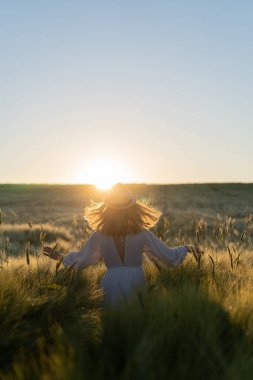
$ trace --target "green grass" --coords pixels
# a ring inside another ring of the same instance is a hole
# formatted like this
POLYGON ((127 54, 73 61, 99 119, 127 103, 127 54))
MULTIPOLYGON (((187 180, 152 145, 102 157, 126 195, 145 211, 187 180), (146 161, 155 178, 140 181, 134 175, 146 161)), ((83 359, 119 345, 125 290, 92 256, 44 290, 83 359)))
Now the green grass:
POLYGON ((214 275, 212 264, 206 254, 199 269, 196 263, 190 256, 182 267, 172 270, 144 262, 149 284, 145 292, 140 293, 127 303, 112 309, 103 307, 103 298, 97 284, 105 268, 101 264, 78 273, 61 269, 55 274, 55 264, 45 258, 39 257, 39 267, 34 257, 27 265, 24 257, 10 259, 2 268, 0 280, 0 354, 1 378, 6 379, 99 379, 103 378, 122 379, 161 379, 165 378, 178 379, 251 379, 253 368, 253 266, 246 263, 253 258, 253 251, 246 251, 240 263, 232 270, 228 256, 221 252, 217 256, 214 275))
MULTIPOLYGON (((159 194, 166 218, 161 220, 155 232, 170 245, 182 242, 193 243, 199 242, 206 251, 201 262, 197 264, 190 255, 180 268, 170 269, 145 260, 144 265, 148 280, 147 289, 124 304, 112 309, 104 306, 99 282, 105 270, 102 263, 79 272, 56 267, 56 263, 41 255, 42 242, 53 244, 57 241, 66 253, 73 245, 78 246, 83 244, 89 232, 86 228, 77 202, 84 188, 79 188, 71 201, 71 188, 29 187, 7 187, 6 195, 0 186, 2 215, 0 229, 0 377, 4 380, 51 379, 61 380, 76 379, 218 379, 252 379, 253 367, 253 256, 251 209, 252 190, 238 185, 203 185, 201 194, 200 187, 185 187, 173 188, 158 187, 152 191, 159 194), (219 202, 223 204, 225 212, 221 218, 216 215, 219 202), (32 201, 33 206, 24 210, 23 199, 32 201), (174 205, 165 208, 163 201, 174 205), (228 200, 233 197, 237 198, 234 203, 228 200), (40 199, 36 200, 36 192, 40 194, 40 199), (15 217, 10 210, 17 212, 15 217)), ((140 196, 145 196, 145 188, 138 188, 140 196)))

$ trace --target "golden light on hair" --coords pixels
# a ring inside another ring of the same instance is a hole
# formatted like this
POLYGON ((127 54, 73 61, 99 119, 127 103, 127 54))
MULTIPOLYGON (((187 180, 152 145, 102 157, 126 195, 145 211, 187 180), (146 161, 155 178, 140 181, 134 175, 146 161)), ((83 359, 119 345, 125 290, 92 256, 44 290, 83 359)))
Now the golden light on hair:
POLYGON ((85 210, 84 216, 88 223, 90 227, 94 230, 99 230, 106 234, 113 235, 126 235, 130 233, 136 233, 140 231, 145 228, 150 228, 154 226, 158 220, 161 214, 161 212, 157 210, 150 206, 148 206, 137 201, 137 202, 128 208, 122 209, 116 209, 108 207, 104 202, 100 203, 92 203, 91 206, 86 207, 85 210))

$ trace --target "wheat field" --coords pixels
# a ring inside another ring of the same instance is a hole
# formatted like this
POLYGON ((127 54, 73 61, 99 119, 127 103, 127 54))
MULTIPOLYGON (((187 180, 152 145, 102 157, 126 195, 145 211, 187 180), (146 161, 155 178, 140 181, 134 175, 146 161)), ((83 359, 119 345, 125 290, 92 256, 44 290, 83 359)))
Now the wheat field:
POLYGON ((126 303, 112 309, 104 307, 102 292, 99 287, 99 281, 106 269, 101 262, 80 272, 66 269, 41 255, 43 244, 58 245, 63 252, 82 246, 91 232, 83 219, 83 209, 91 199, 98 202, 105 195, 91 186, 0 185, 0 336, 0 379, 11 379, 142 379, 252 379, 253 369, 253 238, 253 184, 205 184, 199 185, 130 185, 131 190, 144 202, 149 202, 159 208, 163 214, 154 232, 170 246, 181 244, 198 244, 206 251, 198 263, 190 254, 180 268, 171 269, 145 259, 144 266, 148 281, 147 288, 126 303))

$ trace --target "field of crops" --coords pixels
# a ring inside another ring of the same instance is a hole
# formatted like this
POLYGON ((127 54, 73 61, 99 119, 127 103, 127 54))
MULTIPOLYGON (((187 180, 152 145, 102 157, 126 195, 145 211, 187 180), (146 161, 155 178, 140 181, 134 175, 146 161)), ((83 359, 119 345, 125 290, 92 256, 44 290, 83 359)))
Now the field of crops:
POLYGON ((171 246, 182 244, 199 244, 205 251, 202 259, 197 263, 190 254, 180 268, 171 269, 145 259, 144 265, 148 281, 147 289, 119 307, 112 309, 104 307, 99 281, 105 270, 102 262, 81 272, 65 269, 41 255, 42 244, 53 245, 57 242, 63 252, 82 246, 91 232, 83 219, 83 209, 91 200, 100 201, 105 195, 91 186, 0 185, 0 206, 1 210, 0 231, 0 379, 34 379, 184 379, 252 379, 253 369, 253 239, 253 184, 204 184, 200 185, 130 185, 131 190, 144 202, 149 202, 164 213, 153 232, 171 246))

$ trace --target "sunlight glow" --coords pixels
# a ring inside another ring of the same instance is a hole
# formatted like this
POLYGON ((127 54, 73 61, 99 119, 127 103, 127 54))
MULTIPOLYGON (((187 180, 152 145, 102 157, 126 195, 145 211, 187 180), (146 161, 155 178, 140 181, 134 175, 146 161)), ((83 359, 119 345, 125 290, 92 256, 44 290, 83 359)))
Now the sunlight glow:
POLYGON ((99 159, 93 160, 87 163, 87 164, 83 169, 80 175, 78 175, 77 181, 80 183, 93 184, 99 189, 104 191, 109 189, 112 185, 118 182, 127 183, 132 181, 131 175, 129 170, 117 160, 107 159, 99 159))

